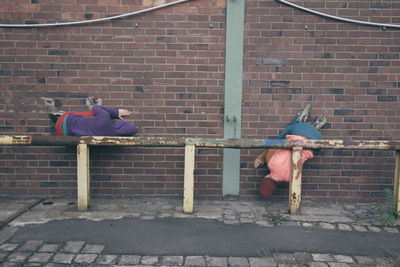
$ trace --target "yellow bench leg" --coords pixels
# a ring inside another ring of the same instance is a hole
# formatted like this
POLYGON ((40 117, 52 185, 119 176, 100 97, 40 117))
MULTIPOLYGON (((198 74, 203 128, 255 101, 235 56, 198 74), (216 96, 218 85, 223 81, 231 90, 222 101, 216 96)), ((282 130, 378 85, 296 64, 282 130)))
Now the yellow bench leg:
POLYGON ((77 183, 78 205, 78 211, 87 211, 89 205, 90 197, 90 182, 89 159, 89 150, 88 145, 84 144, 79 144, 77 147, 77 183))
POLYGON ((396 150, 395 165, 394 187, 394 193, 397 206, 397 213, 399 217, 400 215, 400 150, 396 150))
POLYGON ((193 145, 186 145, 185 148, 185 155, 184 176, 184 191, 183 212, 186 213, 193 213, 193 209, 194 189, 194 173, 195 151, 195 146, 193 145))
POLYGON ((294 214, 300 209, 301 195, 302 172, 302 164, 301 155, 302 147, 293 147, 292 151, 291 170, 291 174, 289 186, 289 210, 290 214, 294 214))

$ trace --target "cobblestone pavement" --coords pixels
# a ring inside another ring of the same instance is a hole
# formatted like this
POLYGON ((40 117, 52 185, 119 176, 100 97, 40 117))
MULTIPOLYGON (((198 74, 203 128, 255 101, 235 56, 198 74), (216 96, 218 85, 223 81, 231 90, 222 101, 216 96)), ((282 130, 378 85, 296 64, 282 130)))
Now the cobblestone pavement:
MULTIPOLYGON (((212 255, 163 255, 159 256, 149 255, 107 254, 103 244, 93 244, 82 241, 73 241, 67 240, 56 243, 47 243, 41 240, 30 240, 20 243, 12 242, 12 236, 25 225, 43 223, 53 220, 60 220, 81 218, 98 221, 105 219, 116 219, 132 217, 148 220, 159 218, 199 218, 213 220, 232 225, 246 223, 255 224, 265 227, 296 226, 329 230, 354 231, 366 234, 379 232, 394 234, 399 234, 399 220, 396 227, 382 227, 379 221, 381 217, 377 212, 374 204, 345 204, 341 205, 325 203, 303 202, 301 211, 296 215, 289 215, 286 210, 286 203, 258 201, 195 201, 195 212, 190 215, 181 213, 181 200, 175 199, 142 199, 138 200, 93 200, 90 212, 77 212, 75 203, 68 200, 47 200, 37 205, 12 221, 2 228, 0 232, 0 258, 1 266, 247 266, 251 267, 266 266, 330 266, 334 267, 355 266, 400 266, 400 255, 388 253, 388 257, 378 257, 355 255, 320 254, 309 251, 300 251, 293 253, 284 253, 278 249, 273 251, 265 250, 259 251, 259 257, 216 257, 212 255)), ((0 216, 10 216, 9 210, 18 209, 27 202, 16 201, 12 203, 0 199, 0 216)))

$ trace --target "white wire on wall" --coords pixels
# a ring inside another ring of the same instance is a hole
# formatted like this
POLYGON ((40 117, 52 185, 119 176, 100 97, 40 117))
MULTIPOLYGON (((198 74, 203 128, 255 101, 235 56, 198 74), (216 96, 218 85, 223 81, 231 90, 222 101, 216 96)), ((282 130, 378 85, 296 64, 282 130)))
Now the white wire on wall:
MULTIPOLYGON (((70 22, 39 24, 0 24, 0 28, 31 28, 46 27, 65 26, 86 24, 107 21, 144 13, 170 6, 181 3, 190 1, 192 0, 179 0, 173 2, 160 5, 142 10, 137 11, 99 19, 70 22)), ((400 25, 394 24, 376 23, 372 22, 349 19, 336 16, 320 12, 300 6, 284 0, 275 0, 281 3, 316 15, 336 20, 364 25, 371 26, 375 26, 385 28, 395 28, 400 29, 400 25)))
POLYGON ((0 24, 0 27, 5 28, 32 28, 45 27, 66 26, 86 24, 93 23, 102 22, 116 19, 123 18, 134 15, 136 15, 167 7, 178 4, 190 1, 192 0, 179 0, 177 1, 176 1, 164 4, 133 12, 117 15, 104 18, 90 20, 86 20, 80 21, 56 23, 38 24, 0 24))
POLYGON ((336 16, 320 12, 297 5, 284 0, 275 0, 277 1, 284 4, 304 11, 317 15, 341 21, 359 24, 363 25, 374 26, 385 28, 395 28, 400 29, 400 25, 392 24, 377 23, 364 21, 349 19, 336 16))

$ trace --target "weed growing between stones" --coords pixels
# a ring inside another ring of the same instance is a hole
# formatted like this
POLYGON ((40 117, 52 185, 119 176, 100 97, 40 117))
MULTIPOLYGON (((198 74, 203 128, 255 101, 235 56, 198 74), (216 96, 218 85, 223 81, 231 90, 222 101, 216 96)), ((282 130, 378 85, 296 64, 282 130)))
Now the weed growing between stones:
POLYGON ((379 203, 377 204, 377 208, 381 215, 380 220, 383 226, 388 226, 392 227, 396 225, 397 212, 396 205, 396 200, 392 190, 385 187, 384 192, 385 196, 385 200, 384 203, 379 203))

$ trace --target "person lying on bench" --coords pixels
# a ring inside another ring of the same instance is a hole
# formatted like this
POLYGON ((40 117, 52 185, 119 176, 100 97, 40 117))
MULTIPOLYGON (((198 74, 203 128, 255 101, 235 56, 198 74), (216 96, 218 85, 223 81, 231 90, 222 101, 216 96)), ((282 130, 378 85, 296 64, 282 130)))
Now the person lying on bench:
MULTIPOLYGON (((265 198, 270 197, 275 190, 278 182, 289 182, 290 178, 291 152, 289 149, 265 149, 263 153, 258 156, 254 163, 254 167, 258 168, 266 163, 270 172, 263 179, 260 184, 260 195, 265 198)), ((322 126, 326 124, 326 119, 323 115, 318 116, 312 125, 307 123, 306 122, 311 111, 310 105, 307 105, 303 111, 295 116, 295 117, 281 133, 278 137, 278 139, 290 139, 294 140, 303 139, 313 139, 315 140, 322 139, 322 135, 319 131, 322 126)), ((301 153, 302 165, 308 159, 313 157, 314 154, 312 150, 308 149, 303 149, 301 153)))
POLYGON ((71 112, 60 111, 56 113, 50 113, 49 116, 52 121, 56 123, 56 135, 59 136, 131 136, 137 132, 136 126, 122 119, 124 116, 128 116, 132 113, 125 109, 109 108, 103 106, 95 105, 92 110, 81 112, 69 111, 71 112), (113 119, 119 119, 114 122, 113 119))

